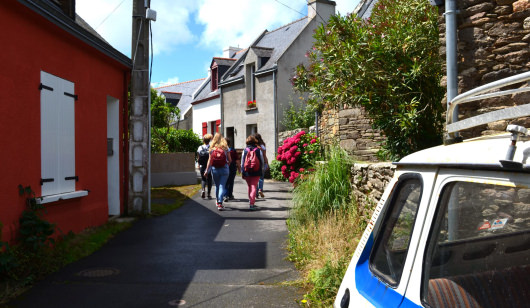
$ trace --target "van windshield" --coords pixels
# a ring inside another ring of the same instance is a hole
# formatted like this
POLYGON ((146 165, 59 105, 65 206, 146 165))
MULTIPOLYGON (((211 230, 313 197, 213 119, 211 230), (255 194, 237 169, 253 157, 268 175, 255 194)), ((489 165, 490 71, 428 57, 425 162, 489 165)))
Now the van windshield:
POLYGON ((433 226, 430 233, 423 276, 423 299, 430 307, 525 307, 530 300, 530 189, 526 187, 513 187, 498 185, 467 182, 454 182, 447 185, 443 190, 433 226))

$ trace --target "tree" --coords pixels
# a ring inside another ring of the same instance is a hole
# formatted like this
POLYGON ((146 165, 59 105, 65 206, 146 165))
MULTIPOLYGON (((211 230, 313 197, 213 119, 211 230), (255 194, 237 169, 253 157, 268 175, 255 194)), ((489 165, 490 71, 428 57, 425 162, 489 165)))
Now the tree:
POLYGON ((180 130, 176 128, 171 126, 172 122, 180 118, 180 111, 178 107, 166 102, 164 97, 159 95, 155 90, 151 88, 151 115, 152 119, 151 128, 151 151, 155 153, 182 152, 195 152, 202 143, 199 137, 191 130, 180 130))
POLYGON ((439 56, 439 41, 436 8, 430 5, 427 0, 381 0, 374 6, 370 20, 363 20, 353 15, 343 16, 333 16, 325 27, 318 28, 314 36, 316 41, 312 49, 306 55, 309 59, 309 66, 298 65, 292 81, 297 90, 310 93, 309 103, 320 108, 326 107, 357 106, 364 107, 374 126, 386 135, 386 140, 382 146, 382 157, 396 159, 415 151, 441 143, 443 122, 442 116, 443 110, 441 103, 444 91, 440 84, 442 75, 441 60, 439 56))

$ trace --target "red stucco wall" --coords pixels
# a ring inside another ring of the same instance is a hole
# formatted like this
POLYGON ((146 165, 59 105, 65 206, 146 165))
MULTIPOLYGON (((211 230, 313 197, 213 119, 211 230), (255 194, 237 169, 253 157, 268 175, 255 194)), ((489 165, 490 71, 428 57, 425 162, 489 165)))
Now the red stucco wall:
MULTIPOLYGON (((14 0, 2 0, 0 4, 0 25, 2 29, 2 47, 0 47, 0 120, 0 171, 0 221, 3 225, 1 239, 10 241, 16 238, 19 217, 25 207, 24 198, 19 196, 17 185, 31 186, 39 197, 41 192, 39 181, 41 172, 40 149, 40 93, 39 88, 41 70, 75 83, 75 91, 79 98, 75 104, 76 175, 80 177, 75 190, 90 190, 89 195, 85 197, 47 204, 46 219, 56 224, 63 234, 69 231, 78 232, 87 227, 101 225, 108 220, 107 183, 107 157, 106 148, 107 126, 107 96, 111 96, 120 100, 120 112, 123 112, 123 104, 126 100, 126 83, 124 79, 129 77, 129 69, 58 27, 14 0)), ((120 172, 122 180, 124 175, 122 143, 120 141, 120 172)), ((120 136, 123 136, 123 113, 120 117, 120 136)), ((123 181, 121 181, 121 207, 123 212, 123 181)))

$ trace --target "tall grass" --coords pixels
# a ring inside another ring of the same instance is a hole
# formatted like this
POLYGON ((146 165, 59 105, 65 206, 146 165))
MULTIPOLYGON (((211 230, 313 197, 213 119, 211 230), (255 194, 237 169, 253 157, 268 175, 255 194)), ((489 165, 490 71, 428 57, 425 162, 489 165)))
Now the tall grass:
POLYGON ((351 197, 350 180, 351 168, 353 161, 344 150, 335 147, 328 150, 327 161, 317 166, 316 172, 311 176, 299 182, 293 193, 293 208, 287 222, 289 230, 288 248, 290 252, 289 257, 303 273, 305 278, 304 282, 307 289, 307 294, 302 302, 309 307, 330 307, 336 294, 359 239, 367 224, 366 207, 355 202, 351 197))
POLYGON ((326 162, 317 165, 315 173, 309 176, 306 180, 300 181, 294 190, 293 197, 293 209, 291 215, 292 218, 303 223, 308 219, 315 220, 321 218, 324 214, 334 210, 344 209, 350 198, 350 181, 351 167, 353 162, 347 152, 337 146, 333 146, 327 151, 326 162))

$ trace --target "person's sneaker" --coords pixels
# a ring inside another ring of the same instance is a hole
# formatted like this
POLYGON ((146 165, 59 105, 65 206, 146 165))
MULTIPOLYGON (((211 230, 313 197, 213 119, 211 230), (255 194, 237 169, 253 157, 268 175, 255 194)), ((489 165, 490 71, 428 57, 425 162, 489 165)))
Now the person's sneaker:
POLYGON ((204 200, 205 196, 205 191, 203 190, 201 194, 201 198, 203 198, 204 200))
POLYGON ((250 204, 250 210, 257 210, 257 206, 256 206, 252 204, 250 204))
POLYGON ((221 204, 223 203, 217 203, 217 209, 220 211, 225 209, 223 205, 221 204))
POLYGON ((228 202, 229 201, 229 197, 224 196, 226 197, 223 198, 223 202, 228 202))
POLYGON ((208 196, 208 199, 212 199, 212 198, 211 194, 208 194, 207 198, 208 196))
POLYGON ((231 196, 227 199, 231 200, 235 200, 235 197, 233 196, 231 196))
POLYGON ((263 191, 262 190, 258 190, 260 191, 258 192, 262 199, 263 198, 265 197, 263 191))

